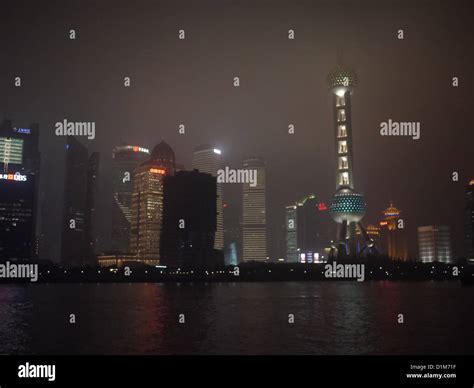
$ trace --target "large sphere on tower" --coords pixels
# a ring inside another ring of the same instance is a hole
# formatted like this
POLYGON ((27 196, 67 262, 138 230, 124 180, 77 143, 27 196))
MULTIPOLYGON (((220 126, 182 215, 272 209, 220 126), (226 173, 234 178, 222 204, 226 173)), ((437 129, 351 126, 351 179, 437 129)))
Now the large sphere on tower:
POLYGON ((343 221, 352 222, 359 222, 364 217, 366 209, 366 205, 364 197, 360 194, 348 189, 343 189, 336 192, 330 202, 329 208, 329 212, 332 218, 338 223, 342 223, 343 221))

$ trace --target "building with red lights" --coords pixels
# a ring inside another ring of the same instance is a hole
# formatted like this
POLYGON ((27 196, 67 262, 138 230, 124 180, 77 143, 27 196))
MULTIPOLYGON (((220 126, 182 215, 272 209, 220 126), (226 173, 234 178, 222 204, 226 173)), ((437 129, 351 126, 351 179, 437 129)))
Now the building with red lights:
POLYGON ((153 260, 158 261, 160 258, 160 238, 162 227, 163 205, 163 182, 165 175, 174 175, 175 171, 175 156, 174 152, 168 144, 162 141, 153 150, 149 159, 136 168, 133 175, 133 188, 131 199, 130 240, 130 250, 132 254, 136 256, 138 260, 153 260))
POLYGON ((326 204, 317 200, 315 195, 313 194, 304 198, 292 205, 286 207, 285 223, 286 235, 286 262, 312 263, 325 262, 330 249, 330 239, 334 232, 334 224, 330 218, 326 204))

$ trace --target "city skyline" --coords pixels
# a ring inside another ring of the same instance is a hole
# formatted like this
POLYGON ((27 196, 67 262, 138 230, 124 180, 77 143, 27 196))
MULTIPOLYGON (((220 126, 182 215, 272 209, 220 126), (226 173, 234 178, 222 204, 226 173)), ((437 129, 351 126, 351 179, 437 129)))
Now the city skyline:
MULTIPOLYGON (((95 140, 81 139, 90 151, 110 156, 110 150, 124 141, 152 148, 161 138, 166 139, 187 166, 191 165, 192 149, 205 142, 216 144, 226 157, 230 167, 237 167, 247 155, 257 154, 267 161, 269 248, 269 255, 273 257, 285 254, 280 243, 284 238, 284 207, 312 191, 326 202, 330 199, 334 154, 329 145, 332 141, 330 101, 325 86, 325 76, 337 61, 339 47, 344 46, 343 61, 356 69, 361 83, 354 103, 353 126, 361 138, 354 139, 354 152, 357 158, 355 179, 368 204, 365 222, 375 223, 388 200, 394 200, 403 210, 405 224, 412 232, 420 225, 451 225, 454 255, 461 255, 464 249, 463 200, 465 184, 471 177, 469 154, 472 141, 472 118, 465 103, 469 96, 471 54, 460 51, 469 43, 468 24, 459 22, 467 14, 425 6, 400 13, 390 4, 377 9, 380 21, 366 31, 359 29, 360 21, 373 17, 372 2, 365 2, 360 9, 348 4, 342 17, 334 7, 303 5, 295 6, 288 14, 284 5, 277 3, 266 18, 263 7, 248 4, 230 11, 226 8, 214 8, 212 20, 219 20, 214 28, 224 33, 218 36, 192 19, 194 7, 177 12, 176 17, 165 20, 151 10, 157 20, 145 17, 139 9, 123 7, 99 19, 90 17, 92 8, 75 8, 61 24, 45 28, 45 17, 54 19, 57 11, 47 6, 27 30, 20 28, 25 16, 34 14, 34 7, 15 9, 1 27, 15 36, 20 45, 6 44, 12 60, 1 64, 0 82, 8 92, 8 98, 0 97, 0 117, 8 117, 19 127, 39 121, 41 133, 42 172, 40 195, 47 215, 56 210, 57 177, 61 166, 57 155, 64 141, 54 133, 55 123, 66 119, 96 122, 95 140), (379 126, 390 119, 421 122, 421 139, 380 136, 379 126), (213 62, 197 54, 194 48, 201 41, 200 52, 220 49, 225 54, 213 62), (88 54, 96 46, 110 48, 99 56, 107 66, 107 76, 100 61, 90 61, 88 54), (138 44, 138 67, 120 52, 138 44), (56 51, 78 59, 72 63, 59 57, 51 66, 49 57, 56 51), (247 20, 247 29, 236 28, 250 10, 259 20, 247 20), (126 19, 143 17, 143 22, 137 30, 126 19), (178 29, 183 20, 187 38, 179 42, 178 29), (77 28, 77 39, 72 42, 67 34, 72 26, 77 28), (22 76, 22 87, 14 87, 14 75, 22 76), (447 32, 456 38, 457 46, 443 38, 447 32), (424 53, 412 62, 405 60, 418 51, 424 53), (36 63, 25 61, 25 52, 35 56, 36 63), (448 154, 450 158, 434 156, 433 149, 441 149, 440 155, 448 154), (419 19, 428 26, 422 31, 416 28, 419 19), (375 47, 380 50, 375 62, 370 54, 375 47), (288 40, 288 29, 294 29, 296 39, 288 40), (51 42, 48 51, 41 51, 43 41, 51 42), (233 87, 234 76, 240 76, 240 87, 233 87), (403 41, 397 38, 399 28, 406 32, 403 41), (127 90, 122 83, 130 75, 131 85, 127 90), (38 99, 35 90, 51 91, 38 99), (337 19, 343 27, 339 30, 331 30, 337 19), (120 20, 121 32, 109 20, 120 20), (36 77, 35 66, 41 66, 42 77, 36 77), (453 88, 452 79, 459 77, 459 86, 453 88), (295 134, 288 134, 288 125, 294 125, 295 134), (105 28, 115 36, 99 34, 105 28), (180 125, 185 125, 185 134, 179 134, 180 125), (262 35, 264 30, 272 31, 271 37, 262 35), (459 174, 457 182, 452 179, 453 171, 459 174), (193 75, 185 64, 193 63, 193 75), (159 21, 161 30, 155 31, 154 27, 159 21), (266 49, 264 58, 257 50, 266 49), (166 79, 172 68, 174 77, 166 79), (154 51, 147 51, 153 41, 154 51), (442 16, 446 24, 437 23, 442 16), (443 102, 444 109, 435 109, 443 102)), ((111 202, 111 159, 104 156, 101 161, 98 208, 101 250, 107 246, 111 202)), ((416 233, 410 232, 409 252, 417 252, 416 233)), ((230 192, 229 206, 236 206, 240 194, 230 192)), ((176 11, 175 5, 160 3, 167 10, 176 11)), ((203 2, 203 10, 211 10, 211 3, 203 2)))
MULTIPOLYGON (((97 152, 89 154, 88 150, 75 137, 67 137, 65 156, 66 158, 64 177, 65 190, 63 195, 66 211, 62 213, 61 218, 62 227, 61 232, 60 263, 69 265, 74 264, 74 265, 95 264, 94 256, 102 254, 117 254, 134 255, 139 256, 143 259, 151 260, 158 263, 160 259, 159 248, 159 240, 151 235, 146 238, 145 244, 151 245, 156 244, 156 249, 148 252, 145 248, 146 254, 140 253, 142 248, 130 246, 130 250, 115 251, 114 247, 116 243, 113 239, 108 247, 102 250, 95 250, 97 239, 96 223, 93 220, 93 216, 96 210, 94 205, 97 195, 98 172, 99 162, 99 156, 97 152), (80 232, 81 236, 79 240, 75 238, 64 239, 64 236, 72 232, 80 232), (75 226, 71 228, 70 223, 74 217, 75 226), (80 179, 71 180, 72 175, 80 179), (65 247, 68 253, 65 253, 65 247), (72 214, 68 216, 68 212, 72 214), (88 182, 92 179, 91 183, 88 182)), ((175 171, 185 170, 185 166, 175 162, 174 151, 162 140, 153 150, 151 154, 148 148, 122 144, 124 145, 114 147, 111 158, 115 160, 117 152, 128 152, 131 156, 145 155, 141 164, 134 162, 130 165, 130 161, 124 165, 135 168, 127 168, 124 170, 122 165, 116 166, 115 179, 120 175, 124 175, 129 174, 131 181, 134 186, 143 186, 140 190, 140 195, 145 195, 147 190, 143 185, 136 181, 136 177, 145 174, 161 177, 169 170, 173 175, 176 164, 180 166, 175 171), (163 173, 157 170, 163 168, 163 173)), ((398 228, 399 222, 404 219, 400 216, 400 211, 394 207, 392 202, 390 202, 390 207, 383 211, 385 218, 380 221, 380 226, 387 226, 387 233, 383 240, 377 241, 379 252, 393 258, 398 258, 404 260, 411 259, 415 259, 426 262, 429 261, 438 261, 438 259, 428 259, 421 253, 420 230, 427 228, 421 225, 417 225, 418 235, 417 251, 408 254, 406 250, 406 235, 410 233, 405 230, 400 230, 396 233, 399 235, 395 243, 393 230, 398 228), (381 245, 389 244, 386 248, 381 245), (404 237, 399 240, 402 233, 404 237)), ((265 250, 267 245, 266 236, 268 232, 268 228, 265 221, 266 211, 263 210, 264 218, 261 224, 263 233, 262 237, 258 237, 258 243, 253 248, 249 248, 251 244, 246 239, 246 231, 251 223, 246 226, 245 222, 240 223, 240 231, 243 245, 240 247, 241 252, 238 256, 239 262, 244 262, 250 260, 264 260, 281 261, 282 259, 289 262, 301 262, 300 257, 290 259, 288 247, 288 228, 285 237, 287 243, 283 255, 275 256, 271 257, 267 256, 265 250), (263 256, 255 255, 254 250, 260 251, 263 247, 263 256), (244 251, 249 249, 252 251, 252 255, 244 251)), ((264 161, 262 159, 254 157, 243 161, 244 169, 251 169, 254 167, 263 166, 264 170, 258 172, 259 184, 255 188, 250 184, 239 184, 244 195, 242 206, 243 216, 242 221, 245 219, 245 192, 247 196, 256 189, 256 192, 263 188, 263 194, 251 194, 258 196, 248 202, 252 208, 256 206, 255 198, 263 197, 263 209, 265 209, 266 196, 265 189, 265 173, 266 169, 264 161)), ((195 155, 192 168, 196 168, 198 164, 201 164, 201 169, 214 171, 218 166, 223 167, 225 163, 225 159, 221 160, 221 151, 215 148, 204 146, 194 149, 194 155, 200 150, 214 154, 219 157, 219 162, 216 164, 212 157, 206 156, 197 161, 195 155)), ((463 244, 467 246, 466 251, 457 256, 453 255, 451 250, 452 238, 449 233, 446 242, 450 245, 449 254, 445 255, 441 261, 451 262, 458 257, 467 257, 469 254, 469 243, 466 239, 470 238, 469 222, 470 218, 467 218, 470 213, 465 213, 465 229, 463 237, 463 244)), ((10 159, 4 161, 4 168, 9 169, 8 161, 13 162, 12 166, 20 162, 23 157, 26 162, 19 171, 23 171, 26 167, 38 164, 38 159, 34 162, 29 161, 27 152, 23 155, 23 144, 15 149, 12 155, 7 157, 10 159)), ((38 129, 37 124, 33 125, 31 129, 25 127, 18 129, 12 126, 11 121, 4 120, 3 129, 13 133, 22 132, 18 136, 23 136, 26 131, 34 131, 38 129)), ((45 228, 39 227, 42 223, 40 217, 40 222, 37 226, 38 233, 35 238, 31 241, 32 246, 37 245, 35 249, 39 249, 44 243, 45 237, 41 231, 45 228)), ((138 193, 135 187, 129 194, 130 197, 124 201, 129 203, 130 209, 126 211, 128 213, 133 225, 133 211, 137 212, 137 210, 133 210, 133 204, 138 202, 133 200, 133 191, 138 193)), ((285 215, 286 219, 285 224, 289 222, 288 213, 288 208, 296 208, 304 204, 305 200, 316 197, 312 195, 302 201, 296 201, 295 206, 286 206, 286 210, 285 215)), ((117 202, 117 187, 121 186, 128 187, 128 180, 126 183, 125 178, 114 187, 113 201, 117 202)), ((470 180, 466 190, 466 212, 470 209, 469 195, 473 180, 470 180)), ((319 250, 319 257, 323 254, 322 246, 317 249, 312 248, 307 251, 312 255, 319 250)), ((222 205, 222 210, 224 209, 222 196, 217 195, 216 206, 222 205)), ((163 196, 151 202, 156 203, 161 210, 162 207, 163 196)), ((246 217, 251 219, 252 223, 259 217, 256 213, 251 216, 248 212, 246 217)), ((161 230, 161 222, 160 220, 152 234, 154 235, 161 230)), ((326 207, 325 202, 316 202, 316 208, 326 207)), ((314 230, 326 236, 330 227, 323 230, 314 230)), ((54 259, 52 256, 48 256, 39 251, 41 258, 54 259)), ((327 242, 321 242, 324 246, 329 247, 330 238, 326 238, 327 242)), ((26 142, 25 151, 31 148, 30 144, 26 142)), ((222 187, 219 189, 220 184, 217 183, 217 192, 222 192, 222 187)), ((376 239, 380 238, 380 228, 378 228, 376 239)), ((127 236, 127 239, 133 239, 133 233, 127 236)), ((50 255, 51 250, 46 243, 47 249, 46 250, 50 255)), ((297 221, 296 212, 293 217, 292 221, 297 221)), ((226 246, 219 249, 224 251, 230 247, 226 246)), ((114 231, 114 225, 111 225, 111 230, 112 236, 114 231)), ((32 213, 36 219, 38 212, 36 211, 32 213)), ((135 221, 135 230, 136 228, 140 221, 135 221)), ((148 176, 144 182, 151 182, 148 176)), ((14 167, 10 167, 11 171, 17 171, 14 167)), ((373 229, 375 225, 369 225, 369 229, 373 229)), ((210 174, 215 176, 218 174, 210 172, 210 174)), ((255 238, 252 231, 252 241, 255 238)), ((217 226, 220 220, 217 217, 217 226)), ((1 151, 6 155, 6 150, 1 151)), ((161 220, 161 215, 156 219, 161 220)), ((148 209, 149 205, 143 205, 148 209)), ((122 196, 128 193, 121 193, 122 196)), ((0 138, 9 140, 9 138, 0 138)), ((306 262, 303 258, 302 262, 306 262)))
MULTIPOLYGON (((383 240, 377 241, 377 247, 380 253, 384 254, 388 254, 389 257, 398 258, 405 260, 409 258, 411 259, 416 258, 414 259, 422 260, 420 252, 420 248, 419 241, 415 251, 410 251, 408 255, 406 248, 406 241, 406 235, 412 234, 416 233, 416 229, 406 233, 406 230, 402 231, 404 236, 402 241, 397 243, 399 246, 401 242, 403 244, 396 249, 404 249, 400 254, 393 253, 395 248, 390 246, 394 244, 394 242, 390 240, 393 239, 393 233, 390 233, 390 230, 394 231, 393 230, 395 223, 395 219, 398 221, 403 220, 398 209, 394 208, 392 202, 390 202, 390 207, 382 212, 386 217, 380 221, 380 226, 387 226, 387 234, 385 238, 387 241, 383 240), (382 246, 388 243, 388 247, 382 246), (396 218, 394 214, 391 213, 396 212, 396 218), (392 216, 393 220, 390 220, 392 216), (388 225, 389 223, 394 225, 388 225)), ((64 174, 65 177, 72 174, 67 174, 68 169, 73 168, 68 165, 75 166, 74 168, 84 169, 84 173, 89 177, 91 173, 89 171, 92 167, 94 182, 94 186, 93 190, 96 191, 97 181, 97 173, 99 164, 98 161, 99 158, 97 153, 92 153, 90 158, 88 161, 88 152, 86 148, 76 139, 68 136, 68 140, 66 144, 66 155, 70 155, 72 150, 77 149, 76 153, 78 156, 72 159, 72 162, 66 163, 66 170, 64 174), (79 155, 84 154, 86 156, 80 157, 79 155), (93 162, 95 158, 97 161, 93 162)), ((86 245, 91 245, 95 246, 96 241, 95 238, 97 234, 96 227, 95 223, 91 226, 92 214, 86 217, 88 212, 83 209, 88 209, 82 205, 79 206, 80 215, 76 221, 80 223, 76 231, 85 232, 85 234, 82 238, 89 241, 86 245), (83 224, 87 218, 89 219, 88 223, 88 227, 84 228, 83 224), (92 229, 94 229, 94 233, 92 233, 92 229)), ((149 169, 147 164, 153 164, 152 158, 150 156, 150 152, 148 148, 136 146, 126 145, 125 143, 120 146, 114 147, 112 154, 112 158, 115 158, 117 152, 128 152, 132 155, 144 154, 143 161, 142 159, 143 165, 147 165, 144 170, 147 174, 149 169)), ((79 198, 76 192, 76 203, 80 203, 82 201, 86 201, 83 203, 94 203, 97 195, 96 193, 93 198, 88 194, 91 189, 88 184, 84 184, 84 182, 71 181, 69 185, 73 184, 79 187, 83 186, 84 189, 86 189, 84 198, 79 198)), ((110 245, 104 249, 100 250, 95 250, 95 255, 115 253, 128 254, 138 254, 137 250, 131 249, 127 251, 118 251, 114 250, 114 246, 116 243, 113 238, 110 245)), ((136 167, 129 169, 131 171, 124 172, 125 170, 118 168, 118 174, 130 173, 132 185, 135 173, 139 172, 139 164, 135 163, 136 167)), ((83 258, 81 262, 84 263, 88 262, 92 264, 92 253, 94 250, 94 248, 80 248, 83 249, 91 249, 87 255, 83 258)), ((269 258, 273 261, 280 261, 282 258, 286 261, 288 254, 287 246, 285 246, 286 251, 282 255, 271 257, 269 258)), ((200 146, 202 147, 197 147, 194 151, 195 154, 198 149, 207 150, 208 148, 214 153, 218 154, 220 160, 221 155, 221 151, 217 149, 213 148, 206 147, 200 146)), ((34 241, 34 244, 38 244, 36 249, 38 249, 40 244, 43 245, 45 244, 44 237, 41 232, 39 232, 37 236, 38 241, 34 241)), ((449 258, 450 263, 455 257, 467 257, 464 251, 460 254, 455 256, 450 251, 449 258)), ((156 148, 164 147, 168 147, 169 151, 164 150, 167 152, 174 153, 165 142, 161 141, 156 148)), ((11 127, 11 122, 6 120, 5 119, 4 124, 5 128, 12 128, 16 131, 16 127, 11 127)), ((60 221, 64 224, 68 219, 65 212, 60 221)), ((469 189, 472 185, 473 180, 470 180, 467 186, 466 196, 469 192, 469 189)), ((238 256, 240 261, 244 261, 247 260, 243 258, 243 250, 238 256)), ((72 239, 70 242, 66 242, 66 245, 70 251, 72 247, 72 239)), ((175 164, 180 166, 179 169, 184 170, 187 168, 184 165, 177 163, 175 164)), ((318 202, 316 206, 321 206, 325 207, 326 203, 322 202, 318 202)), ((463 244, 466 245, 466 238, 469 238, 469 234, 463 237, 463 244)), ((240 225, 241 229, 240 231, 243 238, 244 224, 240 225)), ((219 166, 224 166, 225 158, 219 162, 219 166)), ((159 162, 155 167, 162 167, 163 162, 159 162)), ((65 230, 71 229, 68 227, 63 227, 63 232, 60 233, 63 235, 65 230)), ((63 263, 69 259, 62 257, 60 258, 63 263)), ((196 162, 194 159, 193 164, 191 170, 196 167, 196 162)), ((212 168, 205 164, 203 162, 204 169, 212 168)), ((377 240, 380 236, 380 227, 377 233, 377 240)), ((466 202, 466 210, 470 207, 469 202, 466 202)), ((264 229, 266 234, 269 228, 265 225, 264 229)), ((225 245, 222 249, 224 251, 230 247, 225 245)), ((51 252, 51 247, 47 247, 46 252, 51 252)), ((42 258, 55 259, 52 257, 48 257, 43 255, 42 258)), ((92 205, 91 209, 91 213, 96 212, 92 205)), ((469 223, 466 223, 468 219, 466 218, 465 227, 469 227, 469 223)), ((266 182, 260 175, 260 182, 266 182)), ((374 227, 375 225, 369 224, 369 229, 374 227)), ((327 235, 327 230, 322 231, 320 232, 327 235)), ((240 185, 243 187, 248 186, 249 189, 252 186, 248 185, 240 185)), ((288 215, 287 213, 285 223, 289 222, 288 221, 288 215)), ((38 226, 37 229, 40 231, 44 228, 38 226)), ((452 237, 449 236, 450 244, 452 244, 452 237)), ((113 201, 116 201, 116 194, 114 194, 113 201)), ((121 184, 127 185, 127 182, 122 181, 121 184)), ((114 225, 111 225, 112 233, 113 234, 114 225)), ((469 229, 465 229, 465 233, 469 233, 469 229)), ((77 170, 75 174, 71 175, 80 175, 77 170)), ((422 225, 417 225, 418 231, 422 225)), ((60 237, 60 242, 62 242, 64 237, 60 237)), ((65 256, 64 251, 62 251, 61 256, 65 256)), ((244 166, 248 166, 244 159, 244 166)), ((329 239, 328 237, 327 247, 329 247, 329 239)), ((31 127, 33 128, 37 128, 36 124, 31 127)), ((132 202, 129 197, 130 207, 132 202)), ((159 255, 154 259, 159 260, 159 255)), ((22 128, 22 130, 28 130, 28 128, 22 128)), ((302 201, 296 201, 296 205, 302 201)), ((204 162, 210 161, 205 158, 204 162)), ((68 183, 65 180, 66 188, 68 183)), ((224 187, 229 184, 223 184, 224 187)), ((287 209, 292 206, 287 206, 286 209, 287 209)), ((174 160, 174 155, 173 158, 173 163, 175 163, 174 160)), ((252 159, 248 159, 248 161, 252 161, 252 159)), ((84 179, 90 179, 85 177, 84 175, 84 179)), ((228 206, 227 202, 224 206, 228 206)), ((131 213, 131 209, 127 212, 131 213)), ((255 160, 259 160, 258 158, 254 159, 255 160)), ((288 235, 284 238, 287 239, 288 235)), ((21 151, 20 153, 20 159, 21 157, 21 151)), ((17 157, 14 154, 13 157, 17 157)), ((265 193, 263 197, 266 197, 265 193)), ((467 218, 468 214, 465 214, 467 218)), ((291 262, 294 260, 288 260, 291 262)), ((214 162, 210 163, 213 165, 214 162)), ((66 194, 68 191, 66 189, 66 194)), ((82 246, 80 242, 78 243, 82 246)), ((80 264, 79 262, 75 264, 80 264)), ((37 217, 37 214, 34 215, 37 217)), ((41 213, 40 218, 41 220, 41 213)), ((301 261, 297 260, 299 262, 301 261)))

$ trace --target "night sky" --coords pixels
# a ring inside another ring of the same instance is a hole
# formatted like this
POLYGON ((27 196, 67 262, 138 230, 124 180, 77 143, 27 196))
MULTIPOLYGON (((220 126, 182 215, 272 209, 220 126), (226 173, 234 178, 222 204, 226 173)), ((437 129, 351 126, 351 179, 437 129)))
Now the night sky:
MULTIPOLYGON (((421 225, 444 224, 452 227, 455 255, 462 255, 464 191, 467 181, 474 177, 472 150, 474 140, 473 85, 474 29, 470 1, 365 1, 131 1, 12 1, 0 11, 0 37, 2 52, 0 64, 0 119, 10 118, 15 126, 27 126, 34 121, 40 123, 42 162, 43 223, 50 230, 62 205, 54 200, 63 182, 58 178, 64 139, 54 136, 55 121, 96 121, 96 140, 79 139, 92 151, 101 152, 99 213, 101 249, 107 248, 111 199, 110 172, 112 147, 124 142, 152 148, 163 139, 175 150, 177 161, 190 168, 193 148, 205 143, 214 143, 222 149, 226 166, 239 169, 243 156, 258 155, 267 160, 269 245, 271 255, 283 255, 280 230, 284 222, 284 206, 312 192, 326 203, 335 190, 335 155, 331 99, 326 84, 326 75, 339 61, 358 72, 359 83, 352 97, 355 188, 366 195, 368 209, 364 224, 378 222, 390 199, 401 210, 410 239, 410 255, 417 255, 416 228, 421 225), (379 136, 380 121, 421 121, 421 140, 379 136), (22 77, 22 87, 14 88, 14 76, 22 77), (186 135, 178 135, 178 124, 186 124, 186 135), (123 77, 131 77, 131 88, 123 87, 123 77), (287 134, 288 124, 295 124, 295 135, 287 134), (69 29, 76 29, 76 40, 69 40, 69 29), (186 40, 178 40, 179 29, 185 29, 186 40), (240 88, 233 87, 233 77, 240 76, 240 88), (459 182, 452 182, 452 171, 459 171, 459 182), (459 88, 452 87, 452 77, 459 77, 459 88), (404 40, 397 39, 397 30, 404 29, 404 40), (289 28, 295 31, 294 41, 287 38, 289 28)), ((226 187, 226 202, 239 207, 239 189, 226 187)))

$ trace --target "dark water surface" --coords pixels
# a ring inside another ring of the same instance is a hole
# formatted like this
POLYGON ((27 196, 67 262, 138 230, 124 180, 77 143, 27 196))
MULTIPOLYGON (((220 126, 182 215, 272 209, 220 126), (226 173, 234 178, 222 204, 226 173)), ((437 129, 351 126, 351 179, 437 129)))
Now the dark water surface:
POLYGON ((264 283, 126 284, 54 284, 0 285, 0 354, 323 354, 474 354, 474 287, 467 287, 455 282, 268 282, 264 283), (69 314, 76 314, 76 324, 69 324, 69 314), (178 314, 185 314, 185 324, 178 324, 178 314), (295 314, 295 324, 288 324, 288 314, 295 314), (397 323, 398 314, 404 314, 404 324, 397 323))

